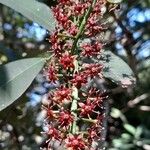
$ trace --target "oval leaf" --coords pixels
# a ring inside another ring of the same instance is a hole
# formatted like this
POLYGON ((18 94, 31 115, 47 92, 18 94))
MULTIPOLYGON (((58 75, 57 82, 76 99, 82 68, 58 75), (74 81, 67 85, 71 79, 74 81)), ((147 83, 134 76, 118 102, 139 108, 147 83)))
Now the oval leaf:
POLYGON ((0 110, 1 110, 8 106, 21 96, 29 86, 32 82, 33 80, 42 68, 45 62, 45 59, 41 58, 26 58, 28 59, 23 59, 6 64, 7 65, 0 66, 0 110))
POLYGON ((103 73, 104 77, 108 78, 117 83, 120 84, 125 87, 130 85, 135 84, 135 78, 132 71, 128 65, 120 58, 114 54, 110 51, 106 51, 102 53, 103 57, 103 61, 99 61, 102 62, 104 66, 103 73))
POLYGON ((121 0, 106 0, 110 3, 115 3, 113 4, 121 3, 123 1, 121 0))
POLYGON ((55 29, 56 23, 55 18, 54 20, 53 14, 49 7, 44 4, 39 2, 35 0, 0 0, 0 4, 1 3, 11 8, 20 13, 24 16, 28 18, 34 22, 37 23, 43 27, 50 31, 53 31, 55 29))

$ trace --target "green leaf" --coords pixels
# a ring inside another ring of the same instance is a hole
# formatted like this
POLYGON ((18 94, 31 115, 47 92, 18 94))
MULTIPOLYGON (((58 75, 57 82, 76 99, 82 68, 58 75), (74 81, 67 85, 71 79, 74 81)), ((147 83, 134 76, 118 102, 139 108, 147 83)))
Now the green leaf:
POLYGON ((121 0, 106 0, 110 3, 115 3, 113 4, 121 3, 123 1, 121 0))
POLYGON ((142 126, 138 126, 136 129, 136 132, 134 136, 136 139, 140 139, 141 134, 142 136, 143 130, 144 130, 142 126))
POLYGON ((12 103, 21 96, 30 85, 36 76, 42 68, 45 62, 45 59, 43 58, 26 58, 28 59, 23 59, 6 64, 7 65, 0 66, 0 111, 11 104, 12 103))
POLYGON ((120 84, 124 87, 135 84, 135 80, 136 81, 132 71, 128 65, 127 63, 126 63, 120 58, 114 54, 110 51, 103 51, 101 55, 95 58, 94 57, 90 58, 84 58, 83 61, 85 63, 97 63, 102 64, 104 68, 102 72, 103 76, 118 84, 120 84))
POLYGON ((104 51, 102 55, 103 56, 102 60, 98 61, 104 65, 103 73, 104 77, 108 78, 117 83, 120 84, 125 87, 130 85, 135 84, 135 78, 132 71, 128 65, 120 58, 114 54, 110 51, 104 51))
POLYGON ((116 108, 112 108, 110 114, 113 118, 119 118, 125 123, 127 123, 127 120, 125 116, 120 110, 116 108))
POLYGON ((131 135, 126 133, 122 133, 121 135, 122 139, 125 139, 123 140, 128 141, 133 138, 131 135))
POLYGON ((24 16, 28 18, 34 22, 38 23, 40 25, 50 31, 53 31, 55 29, 56 23, 56 22, 53 16, 52 12, 49 7, 42 3, 35 0, 0 0, 0 4, 1 3, 11 8, 20 13, 24 16))
POLYGON ((111 111, 110 115, 114 118, 119 118, 121 115, 122 114, 120 110, 115 108, 112 108, 111 111))
POLYGON ((135 135, 136 131, 136 128, 133 126, 129 124, 124 124, 124 128, 130 133, 133 135, 135 135))

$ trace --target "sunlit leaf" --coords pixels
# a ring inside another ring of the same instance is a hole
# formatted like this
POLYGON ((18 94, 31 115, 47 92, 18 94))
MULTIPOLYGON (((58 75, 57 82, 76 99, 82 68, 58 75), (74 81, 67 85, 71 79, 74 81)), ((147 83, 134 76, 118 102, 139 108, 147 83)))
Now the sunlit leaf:
POLYGON ((0 0, 0 4, 1 3, 11 8, 20 13, 24 16, 28 18, 34 22, 38 23, 40 25, 50 31, 53 31, 55 28, 56 23, 54 18, 53 15, 53 14, 49 7, 42 3, 35 0, 0 0))
POLYGON ((23 59, 9 63, 5 65, 0 66, 0 110, 1 110, 8 106, 21 96, 30 85, 31 84, 33 80, 42 68, 45 62, 45 59, 43 58, 26 58, 28 59, 23 59))

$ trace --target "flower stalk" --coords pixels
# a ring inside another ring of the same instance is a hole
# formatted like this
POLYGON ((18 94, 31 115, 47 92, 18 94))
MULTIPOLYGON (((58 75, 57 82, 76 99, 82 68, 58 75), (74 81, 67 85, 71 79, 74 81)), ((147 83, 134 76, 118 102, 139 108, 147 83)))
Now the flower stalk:
POLYGON ((58 25, 55 32, 51 34, 49 41, 51 44, 51 50, 53 55, 48 64, 45 72, 47 79, 51 84, 55 84, 59 81, 59 86, 52 91, 47 94, 47 103, 43 107, 46 112, 46 117, 45 121, 48 129, 45 132, 48 138, 48 149, 51 147, 50 142, 52 140, 64 141, 65 145, 65 148, 73 150, 89 150, 91 149, 96 150, 92 145, 92 143, 100 138, 100 131, 102 127, 103 117, 103 101, 105 100, 105 96, 102 95, 100 90, 91 86, 86 89, 89 80, 93 80, 96 78, 102 78, 102 71, 103 67, 101 64, 93 63, 88 64, 83 62, 83 58, 88 58, 100 56, 103 44, 96 37, 97 33, 101 32, 101 26, 99 23, 98 18, 103 15, 101 12, 101 8, 106 5, 106 0, 85 0, 84 2, 81 0, 77 1, 71 0, 58 0, 58 4, 53 8, 54 15, 58 21, 58 25), (85 37, 89 39, 90 42, 79 42, 79 40, 83 41, 85 37))

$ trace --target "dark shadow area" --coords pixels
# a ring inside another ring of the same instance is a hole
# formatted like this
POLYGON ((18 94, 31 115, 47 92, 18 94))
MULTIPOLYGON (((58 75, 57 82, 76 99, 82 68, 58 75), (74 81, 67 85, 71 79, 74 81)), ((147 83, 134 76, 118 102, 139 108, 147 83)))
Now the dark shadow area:
MULTIPOLYGON (((5 86, 5 84, 8 80, 8 75, 7 70, 4 65, 0 65, 0 91, 2 92, 7 90, 7 86, 5 86)), ((9 92, 9 91, 8 90, 8 92, 9 92)))

